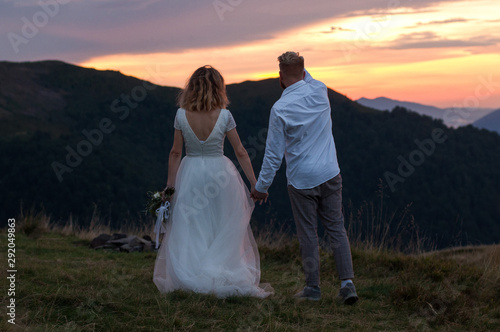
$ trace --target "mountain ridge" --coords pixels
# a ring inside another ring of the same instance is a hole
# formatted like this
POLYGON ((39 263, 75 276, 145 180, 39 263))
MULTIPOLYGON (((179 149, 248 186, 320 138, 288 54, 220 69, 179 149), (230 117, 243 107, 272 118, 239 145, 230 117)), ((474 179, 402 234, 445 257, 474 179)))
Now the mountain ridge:
POLYGON ((396 107, 403 107, 416 112, 422 115, 426 115, 436 119, 442 119, 447 126, 455 127, 468 125, 494 111, 494 109, 486 108, 477 108, 473 109, 469 108, 439 108, 434 106, 413 102, 397 100, 385 97, 379 97, 372 99, 363 97, 355 101, 362 105, 383 111, 388 110, 389 111, 396 107), (457 116, 464 113, 467 114, 467 117, 457 116))
MULTIPOLYGON (((114 225, 124 222, 149 222, 143 215, 146 191, 163 188, 166 181, 168 152, 171 146, 178 88, 160 86, 113 71, 101 71, 58 62, 37 62, 33 63, 0 63, 0 79, 5 80, 7 71, 11 85, 17 86, 15 93, 6 84, 0 85, 0 155, 0 195, 5 198, 0 202, 0 213, 3 221, 18 214, 21 207, 42 210, 63 223, 70 218, 84 224, 98 216, 114 225), (54 167, 55 163, 65 166, 61 182, 54 167), (38 119, 26 109, 40 110, 38 119)), ((360 218, 380 223, 396 218, 402 228, 398 229, 396 221, 392 231, 404 238, 411 236, 416 226, 439 247, 464 244, 500 242, 498 198, 500 191, 495 184, 500 182, 500 136, 468 126, 455 129, 447 127, 441 122, 398 107, 391 112, 383 112, 363 106, 330 89, 329 94, 332 110, 333 130, 343 181, 344 204, 347 228, 351 220, 360 218), (435 145, 432 153, 424 154, 416 142, 429 142, 435 129, 443 131, 446 141, 435 145), (391 190, 387 178, 388 172, 400 177, 391 190), (388 217, 376 220, 370 212, 375 208, 388 217), (409 162, 413 172, 400 172, 409 162), (421 163, 417 156, 424 156, 421 163)), ((270 109, 283 93, 276 78, 228 85, 229 107, 236 121, 241 139, 249 152, 256 175, 260 170, 270 109)), ((270 202, 254 210, 253 223, 260 225, 275 222, 293 229, 293 221, 286 190, 287 183, 283 163, 270 190, 270 202)), ((236 163, 233 151, 226 142, 225 154, 236 163)))
POLYGON ((473 125, 478 128, 485 129, 496 132, 500 134, 500 109, 498 109, 475 121, 473 125))

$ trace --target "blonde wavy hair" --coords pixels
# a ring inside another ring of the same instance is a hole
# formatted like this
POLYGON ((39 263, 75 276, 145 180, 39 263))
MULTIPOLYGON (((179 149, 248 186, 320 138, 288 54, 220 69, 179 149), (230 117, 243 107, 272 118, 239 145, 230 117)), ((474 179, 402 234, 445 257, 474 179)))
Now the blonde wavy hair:
POLYGON ((183 108, 190 111, 210 111, 214 109, 224 109, 229 103, 229 102, 226 92, 226 88, 223 77, 216 69, 206 64, 205 66, 198 68, 191 76, 187 82, 185 87, 178 96, 178 105, 183 108))

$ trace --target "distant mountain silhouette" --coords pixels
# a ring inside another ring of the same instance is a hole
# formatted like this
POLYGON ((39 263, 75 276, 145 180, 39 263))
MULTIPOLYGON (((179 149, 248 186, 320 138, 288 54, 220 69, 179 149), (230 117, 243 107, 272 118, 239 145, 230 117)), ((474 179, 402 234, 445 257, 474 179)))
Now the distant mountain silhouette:
POLYGON ((471 124, 476 120, 488 114, 494 109, 484 108, 468 109, 442 108, 411 102, 391 99, 384 97, 379 97, 374 99, 361 98, 355 101, 362 105, 379 110, 391 110, 396 107, 402 107, 416 112, 420 114, 429 116, 436 119, 442 119, 447 126, 456 127, 471 124))
POLYGON ((487 115, 476 121, 475 121, 473 125, 479 128, 487 129, 493 131, 494 131, 500 134, 500 109, 499 109, 487 115))
MULTIPOLYGON (((173 123, 177 108, 176 99, 180 89, 160 86, 113 71, 102 71, 80 67, 57 61, 45 61, 28 63, 0 62, 0 225, 19 213, 21 206, 25 209, 43 210, 56 221, 65 222, 71 217, 74 222, 88 224, 96 215, 109 224, 153 222, 143 214, 147 191, 163 189, 167 178, 167 161, 173 138, 173 123)), ((439 247, 461 244, 500 242, 500 208, 497 201, 500 195, 500 138, 498 134, 468 126, 455 129, 446 127, 441 121, 397 107, 390 112, 382 112, 362 105, 333 90, 329 90, 336 147, 343 180, 343 191, 346 225, 355 220, 377 223, 393 222, 392 235, 407 239, 417 227, 439 247)), ((262 162, 270 109, 282 92, 277 79, 230 84, 227 88, 231 103, 228 107, 234 116, 241 139, 248 151, 257 175, 262 162)), ((255 208, 252 224, 256 227, 271 222, 294 229, 283 162, 271 187, 269 203, 255 208)), ((237 161, 227 141, 226 152, 229 158, 237 161)), ((361 236, 371 236, 368 223, 361 236)))

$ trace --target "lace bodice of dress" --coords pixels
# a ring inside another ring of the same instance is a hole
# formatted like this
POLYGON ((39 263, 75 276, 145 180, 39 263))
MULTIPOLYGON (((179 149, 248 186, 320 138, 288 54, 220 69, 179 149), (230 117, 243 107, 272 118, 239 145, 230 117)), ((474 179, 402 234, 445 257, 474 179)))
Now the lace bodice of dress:
POLYGON ((185 110, 181 108, 177 112, 174 125, 176 129, 181 130, 185 143, 186 155, 191 157, 198 156, 222 156, 225 136, 226 132, 236 127, 232 114, 226 109, 221 109, 219 116, 213 129, 209 136, 205 141, 201 142, 195 134, 187 121, 185 110))

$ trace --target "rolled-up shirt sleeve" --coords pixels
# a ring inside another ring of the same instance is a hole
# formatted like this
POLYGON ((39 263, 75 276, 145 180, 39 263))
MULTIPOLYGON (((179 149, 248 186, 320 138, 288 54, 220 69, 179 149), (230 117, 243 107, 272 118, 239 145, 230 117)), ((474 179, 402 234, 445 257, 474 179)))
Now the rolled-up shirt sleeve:
POLYGON ((256 190, 263 193, 267 193, 268 188, 271 186, 276 173, 279 169, 281 165, 285 150, 285 125, 283 119, 278 116, 276 109, 272 108, 271 111, 269 123, 269 129, 266 142, 266 146, 264 158, 258 180, 255 186, 256 190))

